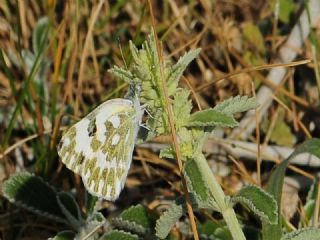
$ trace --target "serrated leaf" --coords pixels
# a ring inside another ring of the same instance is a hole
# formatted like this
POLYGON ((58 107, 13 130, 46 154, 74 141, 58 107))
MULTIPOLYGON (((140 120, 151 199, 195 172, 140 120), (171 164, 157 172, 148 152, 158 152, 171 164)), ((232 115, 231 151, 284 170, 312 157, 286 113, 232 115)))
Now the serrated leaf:
POLYGON ((135 78, 133 74, 129 71, 124 69, 117 66, 115 66, 109 70, 107 70, 115 76, 127 83, 129 83, 133 82, 135 78))
POLYGON ((40 177, 35 176, 27 172, 23 172, 21 173, 17 173, 11 176, 3 185, 2 190, 5 197, 11 202, 27 209, 37 214, 51 218, 61 222, 66 222, 65 217, 60 208, 58 204, 56 199, 57 195, 56 191, 47 183, 43 181, 40 177))
POLYGON ((155 231, 156 229, 156 236, 161 239, 165 239, 168 235, 170 231, 175 224, 175 223, 179 221, 179 220, 186 211, 186 209, 185 205, 183 201, 177 201, 171 205, 160 217, 157 221, 156 224, 155 231))
POLYGON ((75 237, 75 233, 71 231, 61 231, 63 232, 59 232, 55 237, 47 239, 50 240, 73 240, 75 237))
POLYGON ((35 55, 37 55, 42 51, 44 44, 44 43, 47 39, 49 27, 49 21, 48 17, 43 17, 39 19, 35 27, 33 32, 32 41, 33 51, 35 55))
MULTIPOLYGON (((202 149, 203 143, 205 139, 205 135, 202 129, 198 129, 196 128, 188 129, 183 127, 178 130, 179 143, 179 147, 182 154, 182 160, 190 159, 194 158, 194 156, 202 152, 202 149)), ((160 150, 160 157, 164 157, 173 159, 177 158, 175 152, 171 146, 168 147, 160 150)))
POLYGON ((183 55, 178 61, 172 68, 169 73, 167 79, 168 88, 168 92, 169 96, 173 95, 174 94, 176 90, 181 76, 185 70, 186 68, 190 63, 192 61, 198 56, 201 50, 202 49, 193 49, 195 50, 191 50, 183 55))
POLYGON ((262 189, 252 185, 243 187, 234 197, 230 198, 232 202, 239 202, 244 204, 250 208, 256 215, 260 217, 262 221, 266 221, 270 223, 271 224, 273 224, 277 222, 278 212, 278 208, 277 204, 275 200, 270 194, 266 192, 262 189))
POLYGON ((273 224, 273 225, 263 222, 262 228, 262 232, 264 240, 273 240, 280 239, 282 234, 282 227, 280 215, 281 194, 282 192, 284 178, 286 169, 291 159, 300 154, 305 153, 309 153, 316 156, 316 157, 320 158, 320 139, 315 138, 307 140, 299 146, 296 149, 290 156, 281 162, 273 172, 268 182, 267 187, 267 191, 272 194, 272 196, 276 199, 278 206, 278 219, 277 224, 273 224))
POLYGON ((300 229, 293 232, 287 234, 282 237, 281 240, 319 240, 320 238, 320 229, 308 228, 310 229, 300 229))
POLYGON ((73 196, 69 193, 63 192, 61 192, 57 194, 57 201, 63 213, 74 228, 77 229, 82 225, 82 219, 80 210, 78 205, 73 196))
POLYGON ((138 240, 139 238, 138 236, 130 233, 118 230, 112 230, 112 231, 108 233, 99 239, 100 240, 138 240))
POLYGON ((238 122, 231 116, 227 114, 217 111, 213 109, 206 109, 208 110, 199 111, 191 115, 188 122, 185 126, 192 127, 234 127, 238 125, 238 122))
POLYGON ((232 115, 236 113, 247 111, 255 108, 258 107, 258 103, 257 103, 255 98, 250 98, 247 96, 241 96, 239 95, 235 97, 232 97, 222 102, 217 104, 213 109, 220 112, 230 115, 232 115))
POLYGON ((156 217, 151 212, 148 208, 140 204, 139 205, 133 206, 123 212, 122 212, 120 216, 112 220, 112 224, 118 228, 135 233, 140 234, 149 234, 153 231, 155 224, 156 217))

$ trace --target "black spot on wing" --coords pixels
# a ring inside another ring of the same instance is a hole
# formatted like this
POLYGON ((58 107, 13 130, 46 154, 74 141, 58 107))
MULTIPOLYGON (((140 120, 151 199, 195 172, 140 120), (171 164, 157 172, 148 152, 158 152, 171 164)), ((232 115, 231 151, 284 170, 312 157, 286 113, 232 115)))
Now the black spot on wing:
POLYGON ((97 127, 96 125, 95 118, 91 119, 91 120, 88 126, 88 133, 90 137, 95 135, 97 131, 97 127))

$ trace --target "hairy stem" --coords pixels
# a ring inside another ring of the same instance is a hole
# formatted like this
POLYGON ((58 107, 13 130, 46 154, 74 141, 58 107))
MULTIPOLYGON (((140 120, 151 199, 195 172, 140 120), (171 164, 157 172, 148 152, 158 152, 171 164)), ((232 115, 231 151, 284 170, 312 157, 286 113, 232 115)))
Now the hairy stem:
POLYGON ((224 219, 233 238, 233 239, 240 240, 245 240, 245 237, 243 232, 237 219, 234 211, 230 204, 229 205, 226 201, 226 197, 222 189, 213 174, 204 156, 201 154, 198 158, 194 159, 199 163, 200 170, 205 181, 207 183, 211 193, 216 202, 219 209, 222 214, 224 219))

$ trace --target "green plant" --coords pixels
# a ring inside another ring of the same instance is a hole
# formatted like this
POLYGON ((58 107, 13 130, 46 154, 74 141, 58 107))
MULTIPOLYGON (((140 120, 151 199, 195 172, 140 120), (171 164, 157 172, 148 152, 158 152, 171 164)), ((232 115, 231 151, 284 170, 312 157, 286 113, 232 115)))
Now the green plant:
MULTIPOLYGON (((138 49, 130 42, 130 46, 133 62, 130 69, 115 67, 110 70, 115 76, 129 83, 133 81, 141 85, 140 103, 145 104, 149 115, 146 123, 147 133, 140 136, 139 142, 158 136, 172 134, 175 140, 168 148, 161 150, 160 156, 178 160, 182 160, 181 172, 188 191, 187 195, 179 196, 176 200, 163 214, 159 215, 141 205, 131 207, 109 222, 113 228, 106 227, 104 236, 100 237, 96 230, 106 224, 106 219, 89 204, 86 213, 81 213, 79 206, 71 195, 65 192, 58 192, 40 178, 28 173, 19 173, 13 176, 4 184, 3 191, 7 199, 34 212, 64 223, 69 225, 71 230, 61 232, 53 239, 137 239, 141 238, 150 239, 169 239, 173 237, 170 233, 172 227, 186 213, 188 203, 192 206, 193 212, 202 210, 219 212, 225 220, 214 224, 208 221, 204 223, 197 222, 200 236, 211 239, 245 239, 245 223, 240 223, 233 208, 235 204, 240 203, 248 208, 261 219, 262 225, 261 235, 263 239, 302 239, 308 235, 308 239, 316 239, 319 234, 319 230, 313 229, 301 229, 297 232, 287 233, 282 233, 280 208, 281 192, 285 170, 291 158, 305 151, 320 157, 320 140, 316 139, 309 140, 296 149, 294 153, 277 167, 270 178, 267 191, 252 185, 245 187, 232 197, 226 195, 212 173, 202 152, 203 143, 215 127, 237 127, 237 122, 233 115, 257 107, 255 100, 244 96, 238 96, 227 100, 210 109, 191 113, 192 105, 189 99, 190 91, 178 87, 179 79, 187 66, 199 53, 201 49, 191 50, 178 60, 173 66, 169 61, 161 61, 154 36, 150 35, 149 39, 138 49)), ((255 232, 258 237, 260 232, 255 232)))

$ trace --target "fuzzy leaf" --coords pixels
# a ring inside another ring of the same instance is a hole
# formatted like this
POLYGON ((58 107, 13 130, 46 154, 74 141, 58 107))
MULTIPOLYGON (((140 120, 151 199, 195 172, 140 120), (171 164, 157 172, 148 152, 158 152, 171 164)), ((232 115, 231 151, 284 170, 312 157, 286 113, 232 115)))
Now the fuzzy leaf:
POLYGON ((278 206, 278 219, 277 224, 270 224, 264 221, 262 227, 262 233, 265 240, 276 240, 281 238, 282 232, 282 227, 280 215, 281 194, 282 192, 284 178, 286 169, 291 159, 298 155, 302 153, 309 153, 316 156, 320 159, 320 139, 315 138, 307 140, 299 146, 296 149, 289 157, 281 162, 273 172, 270 178, 267 185, 267 191, 273 195, 277 202, 278 206))
POLYGON ((112 220, 112 224, 118 228, 135 233, 140 234, 150 234, 154 228, 155 224, 155 219, 156 219, 155 215, 153 215, 149 209, 144 206, 139 204, 135 206, 131 207, 123 212, 122 213, 119 217, 112 220))
POLYGON ((155 229, 156 231, 156 236, 161 239, 165 239, 168 235, 170 231, 175 224, 175 223, 179 221, 179 220, 186 211, 186 209, 185 205, 182 200, 181 202, 175 201, 177 202, 173 204, 160 216, 161 217, 157 220, 155 229))
POLYGON ((278 213, 278 209, 277 204, 274 198, 268 193, 264 191, 264 190, 252 185, 243 187, 234 197, 230 198, 232 202, 239 202, 244 204, 250 208, 256 215, 260 217, 262 221, 266 221, 270 223, 270 224, 274 223, 273 224, 277 222, 278 213))
POLYGON ((47 239, 50 240, 74 240, 75 236, 75 233, 71 231, 61 231, 63 232, 59 232, 55 237, 47 239))
POLYGON ((178 130, 187 123, 188 120, 190 116, 190 114, 192 107, 191 101, 188 99, 189 95, 189 91, 185 89, 178 89, 174 97, 173 106, 173 110, 175 118, 176 127, 178 130))
POLYGON ((192 160, 188 160, 184 165, 184 172, 188 187, 193 194, 203 202, 207 202, 210 198, 210 192, 208 187, 207 184, 203 178, 202 172, 201 171, 201 167, 199 166, 197 161, 192 160))
POLYGON ((139 240, 139 238, 138 236, 124 231, 116 230, 112 230, 112 231, 108 233, 99 239, 100 240, 139 240))
MULTIPOLYGON (((180 128, 178 132, 179 140, 180 144, 180 150, 182 154, 182 158, 183 160, 190 159, 194 158, 194 156, 202 152, 202 149, 203 143, 205 139, 205 135, 201 129, 194 128, 190 129, 184 128, 180 128)), ((164 157, 174 159, 176 158, 175 152, 172 147, 172 146, 169 147, 161 150, 160 153, 160 157, 164 157)))
POLYGON ((247 111, 253 109, 255 109, 258 105, 258 104, 255 99, 256 98, 250 98, 247 96, 242 96, 238 95, 240 96, 232 97, 222 102, 217 104, 213 109, 220 112, 230 115, 232 115, 236 113, 247 111))
POLYGON ((79 229, 78 233, 75 238, 75 240, 90 239, 96 239, 99 234, 97 231, 100 227, 102 227, 106 220, 105 219, 103 215, 99 212, 95 212, 95 213, 91 215, 86 219, 86 223, 79 229))
POLYGON ((310 228, 306 229, 300 229, 293 232, 287 234, 282 237, 281 240, 319 240, 320 236, 320 229, 310 228))
POLYGON ((57 195, 56 191, 47 183, 43 181, 40 177, 35 176, 27 172, 20 173, 13 174, 6 182, 4 182, 2 190, 5 197, 11 202, 17 205, 25 208, 37 214, 52 218, 58 221, 62 222, 66 222, 65 217, 60 208, 58 204, 56 199, 57 195))
POLYGON ((78 205, 73 196, 69 193, 63 192, 61 192, 57 194, 57 201, 63 213, 74 228, 77 229, 81 227, 82 221, 81 213, 78 205))
POLYGON ((133 82, 135 78, 133 74, 129 71, 119 67, 115 66, 108 71, 113 74, 115 76, 127 83, 131 83, 133 82))
POLYGON ((207 222, 197 224, 198 232, 199 230, 200 239, 206 239, 225 240, 232 240, 232 236, 230 232, 226 226, 225 223, 221 222, 209 221, 205 221, 207 222))
POLYGON ((199 111, 191 115, 188 122, 185 126, 192 127, 234 127, 238 125, 238 122, 231 116, 227 114, 217 111, 213 109, 206 109, 208 110, 199 111))
POLYGON ((190 50, 190 51, 184 54, 172 68, 173 69, 170 69, 167 79, 168 88, 168 92, 169 96, 175 94, 181 75, 182 75, 186 68, 190 63, 192 61, 198 56, 201 50, 202 49, 193 49, 195 50, 190 50))

